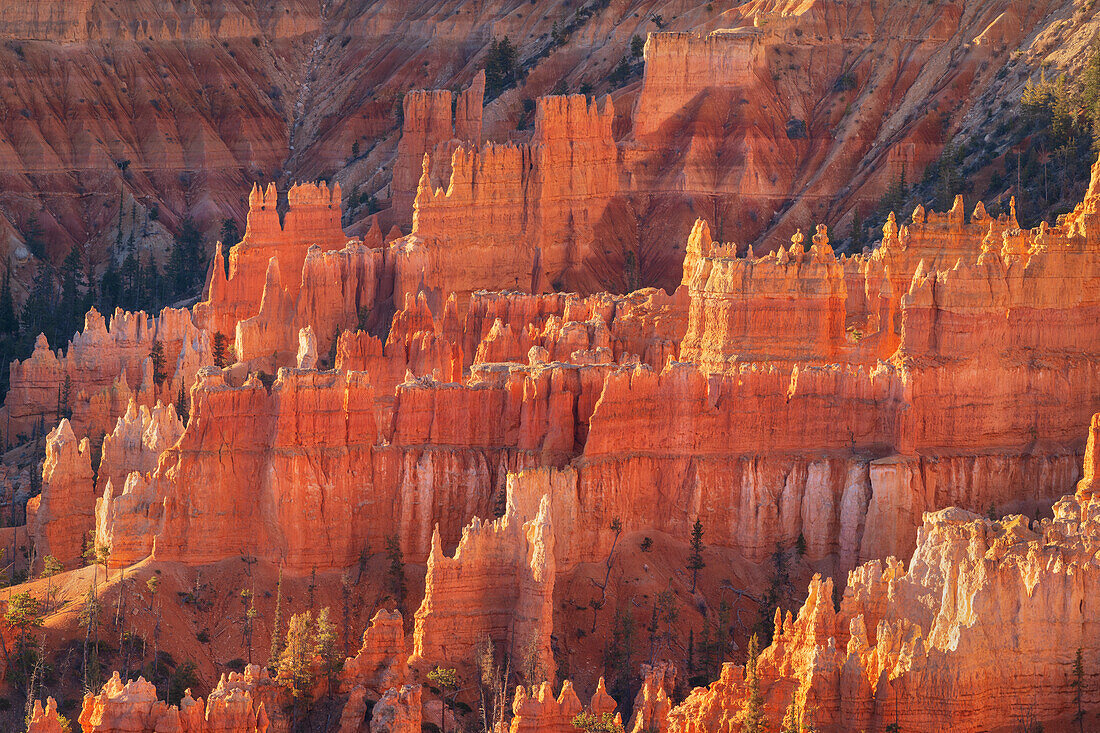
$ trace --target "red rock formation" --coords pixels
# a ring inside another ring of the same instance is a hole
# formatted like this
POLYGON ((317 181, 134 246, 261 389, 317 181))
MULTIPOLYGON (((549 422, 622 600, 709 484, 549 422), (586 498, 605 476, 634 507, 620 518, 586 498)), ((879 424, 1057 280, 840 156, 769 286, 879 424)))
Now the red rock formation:
POLYGON ((422 722, 421 697, 421 684, 412 684, 388 690, 373 708, 370 726, 370 733, 420 733, 422 722))
POLYGON ((67 569, 79 566, 82 558, 85 537, 94 527, 94 480, 91 465, 91 447, 87 438, 78 441, 68 420, 64 419, 46 438, 46 457, 42 471, 42 494, 28 502, 28 525, 39 559, 51 554, 67 569))
POLYGON ((671 707, 670 693, 675 687, 676 668, 667 662, 652 666, 642 664, 643 683, 633 703, 633 714, 625 730, 631 733, 668 733, 668 717, 671 707))
POLYGON ((93 308, 86 314, 84 331, 75 335, 65 352, 52 353, 44 337, 40 335, 33 356, 22 362, 12 362, 10 369, 10 389, 0 415, 11 439, 22 433, 29 434, 38 425, 56 420, 67 376, 69 381, 69 404, 74 430, 97 441, 127 409, 131 397, 151 408, 159 398, 166 403, 174 401, 180 385, 190 383, 199 367, 211 362, 209 337, 195 327, 187 310, 166 308, 154 319, 143 312, 131 313, 117 309, 108 328, 102 316, 93 308), (154 384, 149 356, 155 342, 160 342, 164 351, 165 382, 160 385, 154 384))
POLYGON ((391 688, 399 687, 405 683, 408 675, 405 651, 405 640, 401 612, 380 610, 372 618, 370 625, 364 632, 360 649, 356 655, 346 660, 340 673, 341 688, 363 688, 379 694, 391 688))
POLYGON ((502 518, 486 523, 477 518, 464 531, 453 558, 444 556, 438 531, 433 536, 432 551, 428 558, 424 599, 416 613, 410 665, 464 663, 486 637, 514 659, 529 659, 552 680, 556 666, 549 642, 553 627, 553 592, 555 572, 554 536, 549 498, 540 503, 538 514, 526 522, 513 504, 502 518))
POLYGON ((49 697, 44 711, 41 701, 36 699, 32 713, 27 725, 27 733, 64 733, 64 728, 58 713, 56 703, 53 697, 49 697))
POLYGON ((413 204, 422 172, 423 160, 427 154, 441 163, 450 164, 450 149, 462 142, 480 146, 485 85, 485 71, 479 71, 466 91, 455 94, 448 90, 412 90, 403 97, 402 131, 394 162, 391 195, 392 206, 398 223, 405 228, 411 226, 413 219, 413 204))
POLYGON ((175 443, 183 432, 185 424, 177 417, 174 404, 164 405, 158 404, 151 410, 143 404, 140 408, 132 400, 126 413, 118 419, 113 432, 104 436, 100 462, 96 477, 96 493, 101 493, 109 481, 120 487, 132 471, 150 474, 155 468, 160 454, 175 443))
POLYGON ((785 363, 834 363, 850 350, 845 331, 846 289, 844 267, 834 256, 822 226, 810 251, 806 252, 801 231, 794 236, 789 250, 780 249, 776 256, 738 258, 712 241, 707 223, 698 221, 688 241, 684 269, 684 284, 691 294, 688 329, 681 346, 681 358, 698 363, 706 371, 723 371, 739 361, 785 363))
POLYGON ((364 313, 375 309, 382 256, 381 250, 367 248, 355 242, 341 249, 325 252, 316 246, 311 246, 300 268, 301 281, 295 295, 286 284, 279 258, 273 258, 269 263, 259 308, 255 315, 237 323, 235 350, 238 359, 273 373, 279 366, 296 363, 299 329, 309 327, 315 335, 315 347, 324 355, 333 350, 340 333, 357 327, 364 313))
POLYGON ((178 731, 182 733, 266 733, 271 726, 266 709, 267 705, 277 709, 276 696, 285 694, 285 689, 274 687, 266 672, 253 664, 243 673, 231 673, 228 678, 223 676, 215 690, 211 692, 205 707, 202 699, 193 699, 188 689, 178 707, 158 700, 156 688, 142 678, 122 684, 117 671, 98 695, 86 694, 79 720, 83 733, 159 733, 163 731, 178 731))
POLYGON ((614 112, 610 99, 590 104, 583 95, 548 97, 539 99, 532 143, 457 147, 452 154, 449 172, 442 180, 433 179, 431 162, 427 156, 415 199, 412 234, 395 248, 395 298, 427 290, 434 304, 440 305, 453 291, 463 304, 476 289, 516 289, 529 292, 575 287, 588 292, 599 289, 588 260, 603 260, 595 251, 599 227, 617 188, 617 149, 610 133, 614 112))
POLYGON ((341 229, 341 196, 339 183, 334 183, 331 189, 325 184, 295 184, 287 192, 288 209, 282 218, 277 211, 278 195, 273 182, 263 192, 254 183, 249 199, 246 229, 242 240, 230 250, 227 276, 220 249, 216 252, 207 285, 206 300, 195 305, 195 321, 210 333, 219 332, 231 337, 236 331, 236 324, 258 314, 270 260, 276 257, 287 299, 292 303, 297 300, 302 271, 310 246, 317 245, 323 252, 343 248, 351 239, 341 229))
MULTIPOLYGON (((778 721, 791 700, 811 714, 818 731, 862 730, 896 720, 904 731, 1009 729, 1028 711, 1045 725, 1066 726, 1076 709, 1071 671, 1075 650, 1081 648, 1087 658, 1094 653, 1092 600, 1098 577, 1087 537, 1095 531, 1092 504, 1066 496, 1054 506, 1054 518, 1035 523, 1017 515, 994 522, 954 508, 927 514, 907 571, 895 560, 869 562, 851 574, 838 613, 832 605, 832 581, 815 578, 797 618, 776 619, 775 641, 760 655, 758 669, 769 718, 778 721)), ((738 712, 746 691, 740 670, 729 663, 716 684, 697 690, 670 714, 671 731, 725 730, 738 712)), ((1086 698, 1096 693, 1097 675, 1086 666, 1083 681, 1086 698)))
MULTIPOLYGON (((558 698, 554 699, 550 684, 545 682, 539 686, 537 693, 529 693, 523 685, 517 687, 512 706, 513 716, 509 729, 510 733, 571 733, 577 729, 572 722, 575 717, 586 709, 581 703, 570 681, 566 680, 562 685, 558 698)), ((616 704, 604 688, 603 678, 600 679, 587 710, 598 716, 615 712, 616 704)), ((620 714, 615 714, 614 720, 621 730, 622 722, 620 714)))
POLYGON ((1093 416, 1090 427, 1083 467, 1083 475, 1077 486, 1077 496, 1084 501, 1090 500, 1098 487, 1098 481, 1097 474, 1100 469, 1100 412, 1093 416))

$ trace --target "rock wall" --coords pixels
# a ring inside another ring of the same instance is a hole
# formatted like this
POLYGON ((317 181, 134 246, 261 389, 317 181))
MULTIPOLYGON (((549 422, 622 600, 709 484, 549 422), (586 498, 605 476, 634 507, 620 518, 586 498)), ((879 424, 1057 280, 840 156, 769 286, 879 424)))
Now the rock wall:
MULTIPOLYGON (((992 521, 955 508, 926 514, 908 569, 894 559, 870 561, 850 574, 839 610, 834 610, 832 580, 815 578, 797 618, 776 616, 774 642, 759 656, 758 669, 768 717, 779 722, 792 699, 820 731, 871 729, 897 722, 902 730, 1011 730, 1029 718, 1058 730, 1068 727, 1077 709, 1072 670, 1078 648, 1086 660, 1096 659, 1093 599, 1099 575, 1089 547, 1097 508, 1090 500, 1067 496, 1054 505, 1054 518, 1033 522, 1018 515, 992 521)), ((722 730, 738 715, 747 690, 739 667, 727 663, 718 682, 696 690, 669 715, 670 731, 722 730)), ((1086 711, 1100 698, 1100 680, 1093 664, 1085 663, 1081 694, 1086 711)))
POLYGON ((280 215, 279 195, 273 182, 262 190, 254 183, 249 197, 245 232, 240 242, 230 249, 228 271, 219 247, 215 254, 206 289, 206 299, 194 307, 195 322, 212 334, 219 332, 232 339, 238 322, 256 315, 259 311, 270 260, 276 258, 283 276, 283 286, 291 303, 296 301, 304 264, 311 246, 316 245, 323 252, 344 247, 351 238, 345 235, 341 227, 341 194, 339 182, 329 186, 323 183, 293 184, 286 193, 287 210, 280 215))
MULTIPOLYGON (((234 672, 222 677, 217 686, 210 694, 205 705, 202 699, 193 699, 188 689, 178 707, 157 699, 157 689, 143 678, 123 683, 116 672, 98 695, 86 694, 78 723, 84 733, 148 733, 170 730, 186 733, 248 733, 272 729, 266 708, 279 709, 278 703, 285 703, 286 689, 276 686, 258 666, 252 665, 243 673, 234 672)), ((43 733, 49 733, 50 728, 42 728, 43 733)))
MULTIPOLYGON (((513 718, 509 729, 509 733, 569 733, 577 728, 572 723, 575 716, 586 710, 598 716, 615 713, 616 703, 607 693, 601 678, 587 708, 582 705, 570 681, 563 682, 559 695, 555 700, 550 683, 544 683, 530 692, 522 685, 517 687, 512 706, 513 718)), ((614 723, 622 728, 621 715, 614 714, 614 723)))
POLYGON ((42 470, 42 494, 28 501, 28 528, 38 556, 38 566, 44 556, 53 555, 67 570, 81 566, 86 537, 94 527, 94 481, 91 463, 91 446, 87 437, 78 441, 68 420, 64 419, 46 437, 46 456, 42 470))
POLYGON ((65 351, 52 352, 44 336, 39 336, 33 355, 23 362, 13 361, 10 366, 10 388, 0 412, 0 424, 4 425, 5 440, 13 444, 20 433, 27 435, 61 418, 67 379, 68 404, 74 429, 97 442, 127 410, 131 399, 151 408, 158 399, 166 403, 175 401, 179 387, 190 383, 199 367, 210 363, 210 337, 194 325, 191 313, 185 309, 164 308, 156 318, 142 312, 130 313, 117 308, 108 325, 101 314, 93 308, 86 314, 84 331, 74 335, 65 351), (161 343, 164 355, 164 382, 155 383, 150 355, 155 342, 161 343))
POLYGON ((555 571, 554 527, 548 498, 542 499, 536 516, 526 519, 513 504, 501 519, 483 522, 477 518, 464 530, 453 558, 444 556, 438 530, 433 536, 431 553, 428 558, 424 598, 415 616, 411 666, 465 663, 485 638, 512 658, 541 669, 547 679, 553 679, 556 667, 550 641, 553 630, 553 594, 555 571))
POLYGON ((482 120, 485 86, 485 73, 479 71, 468 88, 456 95, 448 90, 410 90, 404 97, 401 135, 394 163, 391 196, 392 205, 398 225, 407 229, 412 224, 413 206, 422 172, 423 161, 426 155, 440 163, 450 164, 449 152, 444 149, 464 142, 477 146, 481 144, 482 120))
POLYGON ((155 469, 160 454, 176 443, 184 429, 184 424, 176 413, 174 404, 163 405, 159 403, 151 410, 143 405, 139 407, 132 400, 125 414, 119 418, 112 432, 104 436, 99 465, 96 476, 96 493, 101 494, 109 481, 120 487, 131 472, 150 473, 155 469))
POLYGON ((582 95, 544 97, 538 100, 534 135, 530 143, 460 145, 450 152, 450 166, 442 178, 434 177, 430 156, 426 156, 414 204, 412 234, 395 245, 395 298, 425 290, 434 306, 441 306, 452 291, 464 304, 477 289, 540 292, 550 289, 575 288, 589 292, 597 290, 599 279, 591 274, 587 261, 595 257, 603 219, 618 189, 617 152, 611 130, 615 111, 609 99, 591 103, 582 95))

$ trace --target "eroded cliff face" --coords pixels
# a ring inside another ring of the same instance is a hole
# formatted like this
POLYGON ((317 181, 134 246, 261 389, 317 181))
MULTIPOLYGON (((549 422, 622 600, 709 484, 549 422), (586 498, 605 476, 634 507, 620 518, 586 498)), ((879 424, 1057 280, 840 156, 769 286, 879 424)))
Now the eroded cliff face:
POLYGON ((46 436, 46 456, 42 470, 42 493, 28 502, 28 529, 40 556, 53 555, 62 566, 70 569, 82 564, 85 535, 94 527, 94 482, 91 464, 91 444, 87 438, 78 440, 68 420, 64 419, 46 436))
POLYGON ((555 572, 554 530, 549 497, 543 497, 536 516, 524 521, 525 515, 514 503, 500 520, 484 523, 477 519, 464 530, 453 558, 444 557, 438 532, 433 536, 432 551, 428 558, 424 598, 416 613, 411 664, 463 663, 485 638, 500 646, 509 658, 524 659, 541 670, 547 679, 553 679, 556 667, 550 640, 553 629, 553 587, 555 572))
MULTIPOLYGON (((815 578, 797 618, 776 616, 774 642, 759 655, 758 672, 768 718, 780 721, 792 702, 802 721, 812 720, 815 729, 829 731, 865 729, 896 721, 905 730, 1012 730, 1024 715, 1045 725, 1068 726, 1077 706, 1072 670, 1078 648, 1088 658, 1095 654, 1093 599, 1097 574, 1090 547, 1097 508, 1090 498, 1067 496, 1054 505, 1054 518, 1035 521, 1016 515, 993 521, 955 508, 926 514, 908 569, 894 559, 868 562, 851 573, 838 611, 834 609, 832 580, 815 578)), ((718 682, 695 691, 669 714, 670 731, 727 730, 739 714, 747 690, 741 667, 727 663, 718 682)), ((1081 691, 1087 709, 1098 693, 1096 670, 1085 667, 1081 691)))
MULTIPOLYGON (((97 695, 86 694, 78 722, 84 733, 121 733, 128 730, 137 733, 171 730, 183 733, 245 733, 270 730, 271 724, 265 707, 269 705, 278 710, 277 698, 285 698, 285 689, 275 686, 266 672, 253 664, 243 673, 234 672, 223 677, 204 703, 202 698, 193 699, 188 689, 178 707, 157 699, 157 689, 143 678, 123 683, 116 672, 97 695)), ((30 732, 50 733, 49 709, 54 709, 52 697, 46 713, 37 722, 31 721, 30 732)))
MULTIPOLYGON (((689 236, 680 289, 674 295, 642 290, 627 296, 475 293, 464 306, 456 294, 433 307, 431 293, 406 294, 384 340, 363 332, 337 334, 385 311, 392 251, 355 244, 336 250, 308 244, 316 227, 334 248, 342 237, 327 189, 307 188, 294 195, 318 197, 318 227, 287 221, 264 235, 265 197, 256 192, 249 232, 230 258, 237 268, 228 282, 253 278, 269 251, 263 295, 228 299, 216 269, 209 299, 196 308, 206 324, 256 311, 236 323, 238 364, 220 371, 206 367, 190 396, 192 417, 179 448, 165 453, 149 477, 118 475, 101 509, 103 535, 120 544, 119 564, 136 560, 156 545, 158 558, 213 561, 241 553, 248 537, 263 536, 272 558, 300 567, 339 567, 392 531, 410 558, 427 559, 438 522, 443 545, 453 547, 467 521, 499 505, 508 472, 573 464, 559 479, 532 472, 530 481, 568 484, 578 506, 597 508, 576 531, 601 546, 616 507, 638 506, 627 525, 683 534, 698 515, 714 526, 713 541, 759 559, 803 535, 811 557, 846 571, 862 560, 910 553, 923 512, 948 505, 1034 512, 1077 483, 1082 427, 1096 409, 1100 262, 1095 194, 1057 225, 1022 232, 1010 215, 991 220, 979 205, 967 223, 960 199, 946 215, 917 210, 906 225, 886 222, 883 247, 867 255, 836 258, 824 226, 773 254, 739 258, 700 221, 689 236), (283 284, 281 261, 301 263, 297 289, 283 284), (639 485, 680 499, 668 505, 637 494, 639 485), (236 535, 202 517, 231 516, 236 535), (324 353, 332 353, 337 371, 318 371, 324 353), (234 447, 228 472, 222 457, 227 438, 234 447), (248 369, 277 373, 266 383, 248 369), (377 504, 357 499, 366 485, 377 504)), ((16 392, 45 413, 48 378, 22 364, 16 392)), ((59 360, 45 348, 28 364, 51 364, 57 380, 59 360)), ((566 552, 565 566, 585 561, 566 552)))
POLYGON ((117 309, 108 323, 94 307, 85 315, 85 329, 71 339, 66 350, 52 351, 44 336, 39 335, 33 355, 24 361, 13 361, 10 366, 10 388, 0 413, 6 427, 5 439, 9 445, 17 443, 20 436, 40 435, 66 412, 76 430, 98 442, 126 412, 132 400, 151 409, 158 402, 175 403, 179 389, 189 385, 199 367, 211 361, 211 336, 195 326, 190 310, 166 308, 155 318, 141 311, 133 313, 117 309), (155 367, 152 356, 155 343, 162 349, 162 361, 155 367))
MULTIPOLYGON (((626 290, 641 284, 674 285, 684 238, 697 217, 709 218, 719 238, 775 249, 798 226, 825 220, 847 232, 854 210, 870 208, 903 167, 914 180, 953 135, 1019 92, 1029 72, 1049 63, 1074 66, 1084 61, 1058 51, 1091 38, 1097 21, 1087 12, 1044 0, 994 0, 978 4, 812 2, 686 3, 673 14, 655 0, 630 5, 505 1, 449 12, 428 1, 345 2, 327 6, 291 0, 268 6, 237 0, 199 7, 87 0, 0 8, 9 110, 3 145, 10 173, 0 226, 5 251, 21 263, 29 256, 21 235, 38 218, 57 262, 73 244, 92 243, 87 255, 98 272, 132 231, 139 248, 164 259, 170 236, 188 214, 212 230, 225 215, 241 221, 248 205, 238 194, 251 182, 273 178, 338 180, 351 193, 348 226, 359 235, 369 230, 376 207, 363 205, 370 194, 383 208, 384 227, 410 228, 424 154, 430 154, 436 185, 446 189, 455 147, 477 150, 483 142, 528 144, 531 114, 526 104, 560 85, 614 96, 614 139, 575 126, 542 147, 531 181, 545 197, 510 173, 504 190, 480 198, 482 211, 529 197, 532 234, 547 237, 544 283, 508 273, 514 287, 626 290), (483 71, 491 42, 507 36, 516 47, 522 73, 514 90, 485 90, 483 71), (612 70, 630 54, 631 38, 650 35, 643 58, 623 76, 612 70), (575 194, 586 189, 590 207, 580 207, 561 194, 566 182, 575 194), (59 77, 57 60, 79 73, 59 77)), ((31 270, 19 267, 18 277, 29 282, 31 270)), ((504 173, 495 159, 487 170, 504 173)))

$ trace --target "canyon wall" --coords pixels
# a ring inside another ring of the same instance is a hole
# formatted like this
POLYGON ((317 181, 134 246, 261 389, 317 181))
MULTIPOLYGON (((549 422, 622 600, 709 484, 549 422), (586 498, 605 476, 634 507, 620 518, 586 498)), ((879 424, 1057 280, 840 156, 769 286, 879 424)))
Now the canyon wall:
MULTIPOLYGON (((465 523, 500 501, 508 471, 573 466, 558 478, 531 471, 516 480, 564 485, 592 515, 572 530, 603 548, 610 520, 621 513, 630 529, 655 528, 682 537, 698 515, 714 528, 711 541, 757 560, 803 536, 810 557, 844 571, 875 557, 910 555, 923 512, 953 504, 972 510, 1037 511, 1078 482, 1082 427, 1098 408, 1097 312, 1100 303, 1095 194, 1057 225, 1021 232, 1011 217, 963 219, 961 199, 947 215, 918 210, 904 227, 888 220, 882 248, 867 255, 836 258, 824 227, 771 255, 737 257, 699 222, 688 241, 681 288, 672 296, 645 290, 627 296, 482 293, 432 306, 429 294, 406 295, 384 341, 365 332, 346 333, 334 344, 337 371, 281 370, 272 385, 244 375, 245 365, 209 372, 194 393, 193 425, 150 482, 126 482, 128 510, 103 507, 104 521, 145 526, 131 560, 156 544, 157 557, 211 561, 242 552, 241 544, 198 517, 238 495, 227 514, 264 537, 273 557, 294 566, 338 567, 394 531, 409 557, 427 559, 436 522, 444 545, 453 548, 465 523), (244 463, 227 474, 213 457, 222 449, 217 425, 242 422, 233 437, 244 463), (364 489, 317 468, 317 454, 373 489, 375 510, 356 499, 364 489), (207 499, 181 488, 224 485, 207 499), (312 515, 308 532, 292 525, 303 512, 312 515), (323 441, 302 420, 328 425, 323 441), (299 384, 314 402, 291 399, 299 384), (640 487, 676 501, 655 503, 640 487), (367 428, 348 432, 352 419, 367 428)), ((296 304, 282 287, 277 262, 270 263, 259 314, 237 328, 252 369, 296 361, 303 320, 336 331, 349 325, 364 302, 378 301, 379 254, 362 246, 307 254, 296 304)), ((304 343, 311 360, 327 349, 313 333, 304 343)), ((584 557, 562 549, 558 563, 571 568, 584 557)))
POLYGON ((450 165, 440 177, 427 154, 413 206, 411 235, 395 245, 395 298, 426 290, 434 307, 440 305, 452 291, 464 302, 477 290, 520 290, 526 292, 573 288, 586 292, 598 291, 601 278, 590 271, 602 233, 601 224, 618 188, 617 151, 611 132, 614 110, 609 98, 595 103, 580 95, 541 97, 537 103, 534 134, 530 143, 460 145, 438 150, 436 155, 450 155, 450 165))
POLYGON ((10 388, 0 412, 0 424, 4 425, 4 436, 10 446, 21 435, 31 436, 67 415, 76 431, 98 442, 127 409, 131 399, 150 408, 159 400, 168 403, 176 400, 179 387, 189 385, 199 367, 210 362, 211 342, 209 335, 196 327, 188 310, 165 308, 155 318, 141 311, 134 313, 116 310, 108 326, 103 316, 93 308, 86 314, 84 330, 74 335, 65 351, 52 351, 44 336, 39 336, 34 352, 27 360, 10 364, 10 388), (162 372, 156 375, 150 353, 158 342, 163 352, 162 372))
MULTIPOLYGON (((1068 731, 1077 708, 1073 672, 1075 653, 1096 659, 1093 601, 1098 574, 1089 547, 1097 508, 1089 498, 1067 496, 1054 505, 1054 518, 1032 521, 1018 515, 992 520, 954 508, 926 514, 908 569, 894 559, 872 561, 851 572, 838 610, 834 609, 832 580, 815 577, 797 618, 776 616, 774 642, 760 654, 757 670, 769 720, 780 721, 791 703, 805 725, 811 719, 816 730, 835 731, 878 728, 896 722, 902 730, 1014 730, 1028 719, 1068 731)), ((726 663, 719 681, 695 691, 669 714, 670 731, 722 730, 739 715, 748 690, 740 667, 726 663)), ((1100 695, 1100 681, 1093 665, 1085 664, 1079 694, 1087 711, 1100 695)))
POLYGON ((350 241, 341 228, 341 194, 339 182, 330 187, 323 182, 319 185, 310 183, 293 185, 286 193, 287 207, 284 215, 279 212, 279 195, 273 182, 263 190, 255 183, 249 195, 245 232, 240 242, 230 248, 228 266, 219 247, 215 255, 208 279, 205 297, 194 309, 196 324, 213 334, 219 332, 231 338, 236 333, 236 323, 258 314, 270 260, 275 258, 285 281, 282 286, 291 302, 297 299, 304 264, 311 246, 318 246, 322 252, 343 248, 350 241))

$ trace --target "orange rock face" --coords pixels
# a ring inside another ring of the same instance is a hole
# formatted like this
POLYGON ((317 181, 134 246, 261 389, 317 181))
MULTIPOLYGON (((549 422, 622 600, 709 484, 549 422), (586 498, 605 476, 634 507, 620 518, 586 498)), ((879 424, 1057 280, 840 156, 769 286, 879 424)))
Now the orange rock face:
POLYGON ((530 659, 550 680, 554 677, 555 663, 550 647, 550 637, 553 628, 554 538, 549 498, 543 498, 537 515, 527 521, 513 504, 501 519, 484 523, 476 519, 464 531, 453 559, 443 556, 438 531, 433 537, 432 551, 428 558, 424 600, 415 615, 411 665, 460 663, 470 658, 470 653, 487 637, 513 659, 530 659))
POLYGON ((592 274, 587 260, 593 256, 610 202, 617 191, 617 151, 611 132, 614 110, 609 99, 591 103, 582 95, 544 97, 538 101, 534 135, 530 144, 459 145, 451 154, 449 168, 442 179, 432 177, 432 161, 427 156, 414 203, 412 235, 395 244, 395 292, 398 298, 424 290, 437 305, 453 291, 463 304, 474 291, 513 289, 530 292, 567 288, 596 291, 601 278, 592 274))
POLYGON ((158 733, 162 731, 177 731, 184 733, 259 733, 268 731, 270 724, 263 699, 276 691, 266 673, 254 664, 243 673, 231 673, 228 678, 224 676, 209 696, 205 707, 202 699, 193 699, 188 689, 179 706, 171 706, 157 699, 156 688, 142 678, 122 684, 117 671, 98 695, 86 694, 79 720, 83 733, 158 733))
POLYGON ((91 446, 87 438, 78 441, 68 420, 63 420, 46 438, 46 457, 43 467, 42 493, 28 504, 28 526, 40 558, 51 554, 67 569, 80 566, 82 558, 84 537, 94 528, 94 482, 91 465, 91 446))
POLYGON ((392 185, 392 204, 398 224, 408 229, 412 224, 413 204, 421 176, 425 156, 430 156, 438 164, 450 164, 449 149, 463 142, 477 146, 481 144, 482 119, 485 85, 484 71, 477 73, 469 88, 454 96, 450 90, 412 90, 404 96, 401 135, 394 164, 392 185))
POLYGON ((374 707, 370 725, 370 733, 420 733, 422 724, 421 701, 421 685, 415 684, 389 689, 374 707))
POLYGON ((194 325, 189 310, 166 308, 155 319, 142 312, 133 313, 116 310, 108 327, 103 317, 94 308, 85 316, 85 329, 73 337, 65 351, 53 352, 42 335, 30 359, 10 364, 10 390, 0 411, 11 443, 21 433, 27 434, 55 422, 59 417, 68 378, 68 405, 74 430, 98 441, 127 410, 130 400, 152 407, 158 399, 166 403, 174 402, 180 385, 190 383, 199 366, 210 362, 210 338, 194 325), (164 352, 165 381, 161 384, 154 383, 150 354, 155 342, 160 342, 164 352))
POLYGON ((278 282, 284 292, 267 294, 267 298, 283 297, 293 305, 297 300, 303 269, 310 247, 316 245, 323 252, 342 248, 350 241, 341 228, 341 194, 339 184, 296 184, 287 191, 288 210, 282 218, 277 210, 278 194, 272 182, 263 191, 255 184, 250 194, 245 233, 241 241, 230 250, 227 276, 221 251, 216 252, 207 286, 206 299, 195 307, 195 321, 212 334, 219 332, 232 339, 238 322, 258 315, 266 291, 264 278, 269 278, 269 263, 274 257, 281 277, 278 282))
MULTIPOLYGON (((1078 647, 1088 656, 1091 649, 1091 599, 1097 575, 1088 545, 1096 508, 1088 501, 1067 496, 1054 505, 1054 518, 1034 522, 1017 515, 994 521, 954 508, 926 514, 908 569, 893 559, 864 564, 849 576, 839 611, 834 610, 832 581, 815 578, 797 618, 776 616, 775 641, 760 655, 758 669, 769 718, 780 721, 791 700, 822 731, 858 730, 896 719, 903 730, 1008 730, 1017 722, 1020 700, 1043 724, 1067 725, 1077 709, 1070 671, 1078 647)), ((718 683, 695 691, 669 715, 670 731, 727 730, 739 713, 747 690, 739 667, 727 664, 718 683)), ((1095 686, 1095 673, 1086 669, 1083 682, 1088 690, 1095 686)))
POLYGON ((380 610, 375 614, 363 635, 361 647, 355 656, 346 660, 341 671, 341 686, 353 689, 360 687, 379 694, 391 688, 398 687, 405 683, 408 673, 405 654, 405 640, 401 613, 394 611, 380 610))
MULTIPOLYGON (((598 715, 615 713, 616 703, 606 692, 602 677, 588 707, 582 705, 572 685, 568 680, 563 683, 559 696, 555 700, 549 683, 543 683, 535 694, 530 694, 524 686, 517 687, 512 706, 513 718, 509 729, 510 733, 569 733, 577 728, 572 723, 575 716, 586 710, 598 715)), ((621 716, 616 714, 614 718, 616 724, 622 728, 621 716)))

